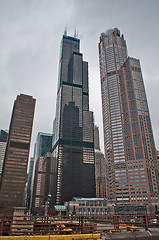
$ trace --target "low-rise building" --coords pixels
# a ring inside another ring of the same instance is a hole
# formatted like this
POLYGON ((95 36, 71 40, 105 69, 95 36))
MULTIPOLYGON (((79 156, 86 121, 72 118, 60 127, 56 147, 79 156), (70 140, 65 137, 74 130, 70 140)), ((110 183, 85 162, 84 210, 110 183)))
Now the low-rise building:
POLYGON ((105 198, 85 198, 75 197, 70 201, 65 203, 66 207, 67 207, 68 215, 103 215, 108 214, 108 210, 107 201, 105 198))

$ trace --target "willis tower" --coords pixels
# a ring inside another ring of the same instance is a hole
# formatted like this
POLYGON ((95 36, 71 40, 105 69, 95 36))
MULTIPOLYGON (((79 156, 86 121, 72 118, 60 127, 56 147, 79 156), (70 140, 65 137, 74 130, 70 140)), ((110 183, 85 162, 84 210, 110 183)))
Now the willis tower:
POLYGON ((64 34, 61 43, 61 48, 59 66, 59 75, 57 91, 56 116, 55 117, 53 127, 53 150, 52 154, 54 159, 54 179, 52 189, 51 191, 54 199, 54 203, 58 204, 62 204, 66 201, 70 200, 74 197, 95 197, 95 187, 94 142, 94 125, 93 112, 89 111, 89 98, 88 75, 88 63, 83 60, 83 56, 80 52, 80 41, 78 38, 65 35, 64 34))

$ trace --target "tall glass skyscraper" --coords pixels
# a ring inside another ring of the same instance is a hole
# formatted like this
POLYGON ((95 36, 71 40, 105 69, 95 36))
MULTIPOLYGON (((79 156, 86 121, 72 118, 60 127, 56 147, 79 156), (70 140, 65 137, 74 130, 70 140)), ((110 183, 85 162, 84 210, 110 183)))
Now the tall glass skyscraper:
POLYGON ((27 210, 28 211, 30 207, 31 191, 31 186, 33 171, 34 162, 34 158, 32 157, 31 156, 29 163, 29 168, 27 178, 26 184, 25 195, 25 206, 27 210))
POLYGON ((53 133, 54 131, 53 148, 53 156, 55 160, 56 183, 54 185, 56 199, 55 200, 56 204, 62 204, 66 201, 70 200, 74 197, 94 197, 95 195, 94 157, 94 126, 93 113, 89 109, 89 99, 88 76, 88 63, 83 60, 83 56, 80 52, 80 40, 74 37, 71 37, 64 35, 61 42, 61 49, 59 65, 59 77, 57 91, 57 95, 56 116, 54 122, 53 133))
POLYGON ((115 28, 109 30, 105 33, 102 33, 100 38, 99 49, 100 68, 102 99, 105 152, 107 164, 107 197, 119 204, 128 204, 151 205, 152 202, 158 205, 159 193, 159 176, 158 174, 159 168, 157 160, 155 147, 148 107, 141 69, 139 59, 127 57, 127 49, 126 42, 123 35, 121 35, 119 29, 115 28))

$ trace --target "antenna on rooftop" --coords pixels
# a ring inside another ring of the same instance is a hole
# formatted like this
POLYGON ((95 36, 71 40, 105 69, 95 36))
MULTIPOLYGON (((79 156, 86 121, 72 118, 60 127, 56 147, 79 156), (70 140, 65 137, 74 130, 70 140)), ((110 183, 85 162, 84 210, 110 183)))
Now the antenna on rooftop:
POLYGON ((78 36, 78 32, 75 27, 74 36, 76 39, 78 36))
POLYGON ((64 35, 67 35, 67 25, 65 26, 64 35))

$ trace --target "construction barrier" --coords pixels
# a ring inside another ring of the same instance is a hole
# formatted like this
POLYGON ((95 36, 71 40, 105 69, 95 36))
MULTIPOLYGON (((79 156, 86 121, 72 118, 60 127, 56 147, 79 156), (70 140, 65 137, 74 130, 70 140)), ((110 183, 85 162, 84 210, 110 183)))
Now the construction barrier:
POLYGON ((74 240, 78 239, 82 240, 87 239, 91 240, 92 239, 100 239, 100 234, 77 234, 75 235, 59 235, 51 236, 53 235, 41 236, 0 236, 0 240, 74 240))

